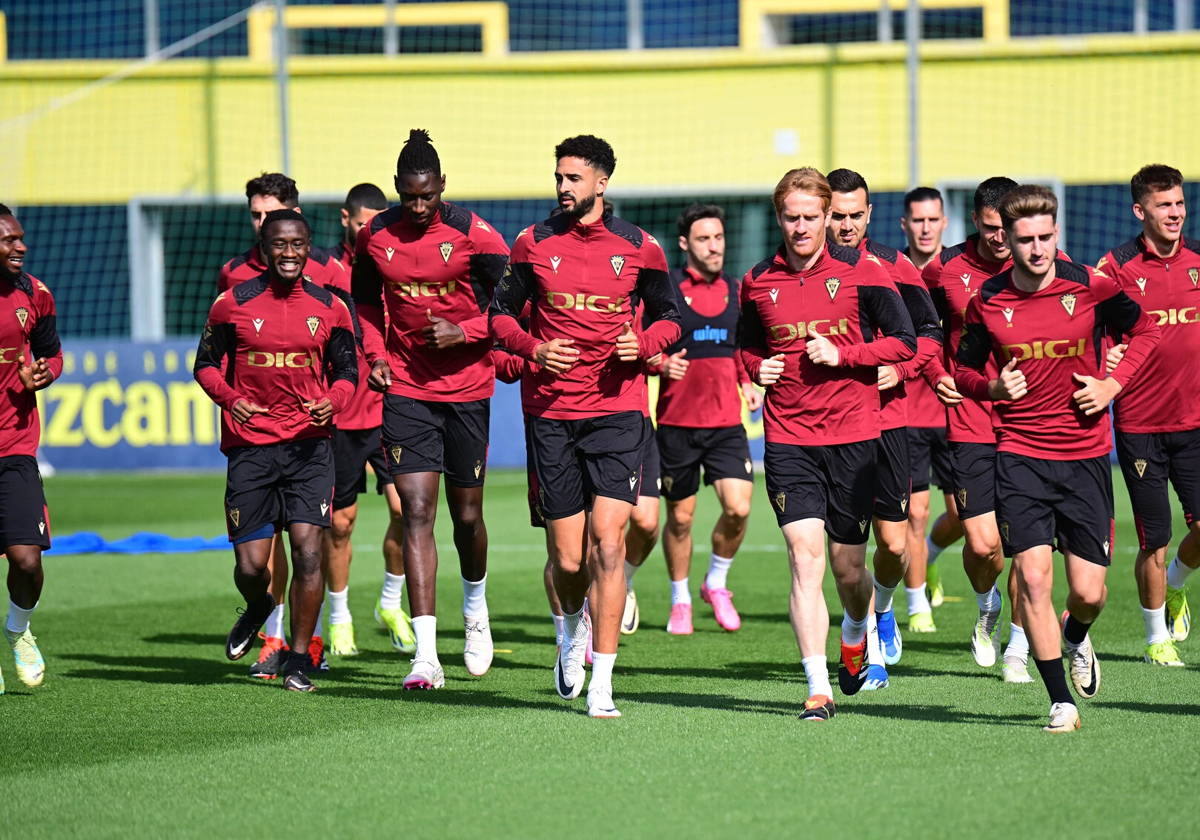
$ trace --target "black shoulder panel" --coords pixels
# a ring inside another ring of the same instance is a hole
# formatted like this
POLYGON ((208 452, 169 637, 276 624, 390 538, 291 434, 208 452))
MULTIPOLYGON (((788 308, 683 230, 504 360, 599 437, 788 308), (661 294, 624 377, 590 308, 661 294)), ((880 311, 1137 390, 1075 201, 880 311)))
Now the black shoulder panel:
POLYGON ((1086 267, 1080 265, 1059 257, 1055 261, 1056 276, 1069 281, 1078 283, 1084 286, 1090 286, 1090 276, 1086 267))
POLYGON ((828 248, 830 256, 835 259, 851 266, 856 266, 861 256, 861 252, 856 249, 850 248, 833 243, 828 243, 828 248))
POLYGON ((1200 240, 1183 237, 1183 246, 1194 253, 1200 254, 1200 240))
POLYGON ((471 215, 470 211, 448 202, 442 202, 440 209, 440 215, 442 222, 458 231, 465 236, 469 235, 471 227, 471 215))
POLYGON ((639 227, 606 212, 603 218, 605 225, 610 232, 630 242, 635 248, 640 249, 644 241, 644 233, 639 227))
POLYGON ((231 292, 234 302, 239 306, 243 305, 264 292, 268 286, 267 275, 264 273, 258 277, 247 280, 237 285, 232 287, 231 292))
POLYGON ((303 290, 309 295, 317 300, 328 308, 332 307, 334 296, 330 291, 315 284, 307 280, 303 280, 303 290))
POLYGON ((253 248, 251 250, 232 259, 227 265, 229 271, 232 272, 248 262, 253 251, 253 248))
POLYGON ((899 256, 899 251, 884 244, 870 239, 867 239, 866 250, 875 256, 892 264, 896 264, 899 256))
POLYGON ((34 284, 32 279, 28 274, 21 272, 17 278, 11 280, 12 284, 16 289, 25 293, 32 299, 34 290, 34 284))
POLYGON ((571 219, 564 214, 558 214, 550 217, 534 226, 533 230, 534 242, 538 243, 554 235, 560 235, 564 233, 569 229, 571 219))
POLYGON ((985 281, 980 290, 980 295, 984 302, 988 301, 997 294, 1004 290, 1008 285, 1011 272, 1011 268, 985 281))
POLYGON ((770 257, 756 264, 751 270, 751 275, 752 279, 756 279, 770 269, 774 263, 774 257, 770 257))
POLYGON ((941 265, 945 266, 952 259, 965 253, 966 251, 966 242, 948 248, 944 248, 938 255, 941 265))
POLYGON ((369 227, 370 235, 374 235, 388 226, 399 222, 403 216, 403 210, 402 206, 397 205, 381 212, 375 215, 372 219, 369 227))
POLYGON ((1118 267, 1123 266, 1141 254, 1144 249, 1144 246, 1140 237, 1137 237, 1111 250, 1112 256, 1118 267))

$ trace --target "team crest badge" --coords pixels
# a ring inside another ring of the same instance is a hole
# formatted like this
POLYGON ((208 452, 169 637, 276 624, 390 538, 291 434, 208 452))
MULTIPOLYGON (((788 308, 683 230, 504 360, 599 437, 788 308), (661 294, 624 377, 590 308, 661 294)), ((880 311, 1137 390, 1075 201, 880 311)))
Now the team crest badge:
POLYGON ((394 445, 390 447, 389 451, 394 463, 399 464, 400 462, 402 451, 402 446, 394 445))
POLYGON ((784 492, 780 492, 775 495, 774 500, 776 506, 781 514, 785 512, 785 502, 786 498, 784 492))
POLYGON ((999 524, 999 529, 1005 541, 1010 541, 1010 532, 1009 525, 1006 521, 999 524))
POLYGON ((552 256, 550 260, 553 272, 557 274, 558 267, 561 262, 561 257, 556 256, 552 256))
POLYGON ((1069 316, 1073 316, 1076 304, 1076 295, 1068 293, 1061 296, 1060 301, 1067 312, 1069 316))
POLYGON ((307 325, 311 335, 314 337, 321 324, 320 318, 316 316, 309 316, 306 320, 307 325))
POLYGON ((231 508, 228 512, 229 517, 234 527, 235 528, 239 527, 240 517, 240 509, 236 508, 231 508))
POLYGON ((752 473, 753 469, 752 461, 750 459, 746 459, 744 463, 745 469, 748 474, 752 473))
POLYGON ((1136 459, 1134 463, 1135 468, 1140 479, 1144 476, 1145 470, 1148 464, 1147 460, 1143 459, 1136 459))
POLYGON ((439 250, 445 264, 448 264, 448 261, 454 250, 454 246, 452 242, 447 241, 439 244, 439 250))
POLYGON ((967 492, 966 488, 959 488, 956 493, 956 497, 959 503, 964 509, 967 505, 967 492))
POLYGON ((1006 308, 1002 310, 1007 323, 1007 327, 1011 328, 1012 324, 1012 320, 1014 313, 1014 309, 1010 308, 1006 308))
POLYGON ((394 248, 390 247, 385 248, 385 253, 387 261, 389 265, 395 252, 394 248))
POLYGON ((665 476, 661 478, 662 485, 666 487, 667 492, 671 492, 673 485, 674 481, 673 477, 665 476))
POLYGON ((617 277, 619 277, 626 262, 625 256, 615 255, 610 258, 610 263, 617 277))
POLYGON ((478 479, 482 470, 482 462, 478 460, 474 468, 474 474, 476 479, 478 479))
POLYGON ((1195 288, 1200 282, 1200 268, 1190 268, 1188 271, 1188 276, 1195 288))
POLYGON ((14 311, 22 329, 25 328, 29 315, 28 308, 20 307, 14 311))
POLYGON ((1147 282, 1147 278, 1143 277, 1138 277, 1135 281, 1140 290, 1142 295, 1145 296, 1145 287, 1147 282))
POLYGON ((841 283, 840 279, 835 277, 826 278, 825 285, 832 301, 835 298, 836 294, 840 287, 841 283))

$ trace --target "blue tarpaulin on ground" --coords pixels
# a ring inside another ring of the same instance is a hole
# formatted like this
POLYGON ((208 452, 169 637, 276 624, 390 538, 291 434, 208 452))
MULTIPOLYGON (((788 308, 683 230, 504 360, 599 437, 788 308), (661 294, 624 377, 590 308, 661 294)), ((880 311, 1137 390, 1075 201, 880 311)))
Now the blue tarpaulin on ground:
POLYGON ((54 555, 108 553, 115 554, 189 553, 217 550, 227 550, 232 547, 226 535, 208 539, 201 537, 187 537, 181 538, 141 531, 123 539, 109 542, 95 532, 79 532, 62 536, 55 536, 52 540, 52 549, 45 553, 54 555))

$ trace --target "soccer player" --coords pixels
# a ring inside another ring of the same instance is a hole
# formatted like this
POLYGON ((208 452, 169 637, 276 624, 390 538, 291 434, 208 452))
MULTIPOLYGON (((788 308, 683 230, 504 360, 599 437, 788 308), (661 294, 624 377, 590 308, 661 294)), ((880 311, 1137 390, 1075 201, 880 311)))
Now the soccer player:
POLYGON ((904 579, 908 562, 908 504, 913 479, 908 442, 906 381, 914 379, 941 349, 941 334, 935 309, 917 268, 901 253, 866 236, 872 209, 868 185, 860 173, 847 169, 834 169, 826 176, 832 193, 828 234, 829 241, 874 256, 885 268, 900 295, 917 337, 917 352, 913 359, 898 364, 879 366, 878 377, 881 431, 876 459, 876 487, 872 525, 877 547, 873 559, 876 622, 881 650, 875 653, 864 688, 870 690, 886 687, 888 680, 886 666, 899 662, 903 647, 893 610, 893 593, 904 579))
MULTIPOLYGON (((908 538, 909 562, 905 577, 910 632, 936 632, 932 609, 941 606, 944 596, 944 585, 938 572, 937 557, 942 551, 962 537, 962 529, 954 504, 949 449, 946 434, 946 409, 937 398, 932 387, 923 376, 910 382, 907 395, 908 436, 913 471, 908 516, 908 538), (945 510, 927 534, 931 484, 935 484, 944 494, 945 510)), ((903 252, 921 271, 943 251, 942 237, 947 224, 941 192, 931 187, 918 187, 906 193, 900 225, 910 245, 903 252)))
MULTIPOLYGON (((375 610, 376 621, 388 632, 395 650, 408 654, 416 652, 410 617, 402 610, 401 601, 405 580, 402 549, 403 525, 399 497, 390 477, 380 438, 383 396, 369 388, 370 369, 363 354, 359 356, 359 387, 348 408, 336 417, 332 435, 336 479, 332 526, 326 536, 326 576, 330 637, 329 652, 334 655, 357 655, 348 597, 349 570, 353 554, 352 539, 357 517, 358 495, 367 492, 366 464, 371 464, 377 492, 386 498, 390 519, 383 543, 385 569, 383 588, 375 610)), ((389 207, 386 196, 378 186, 365 182, 350 189, 340 212, 344 235, 334 255, 344 270, 344 285, 336 290, 350 304, 350 281, 357 233, 376 215, 389 207)))
POLYGON ((594 635, 593 673, 586 701, 589 717, 619 717, 612 696, 612 676, 625 597, 625 529, 639 494, 645 433, 643 364, 679 337, 679 318, 662 249, 648 233, 610 214, 601 200, 617 161, 609 143, 585 134, 562 141, 555 149, 557 196, 562 213, 523 231, 515 241, 509 272, 498 288, 490 312, 493 335, 510 351, 533 363, 522 378, 527 448, 536 485, 535 496, 547 525, 556 591, 564 613, 564 639, 554 668, 556 689, 563 699, 576 699, 582 690, 589 621, 584 618, 585 595, 594 635), (633 329, 638 305, 644 305, 648 326, 640 332, 633 329), (523 330, 518 321, 527 302, 532 304, 529 330, 523 330))
POLYGON ((681 316, 681 338, 663 352, 657 408, 657 440, 667 512, 664 546, 672 592, 668 633, 693 633, 691 597, 688 585, 692 551, 692 528, 703 466, 705 484, 713 487, 722 510, 712 531, 710 562, 699 595, 712 606, 718 626, 731 633, 742 625, 727 585, 727 575, 746 532, 753 488, 753 471, 747 435, 741 419, 742 396, 752 412, 762 406, 762 398, 735 352, 739 309, 739 283, 723 272, 725 249, 724 210, 716 205, 691 204, 677 217, 678 243, 686 258, 686 267, 672 271, 670 277, 681 316))
MULTIPOLYGON (((4 397, 0 404, 0 542, 8 562, 7 583, 10 603, 5 628, 6 637, 13 652, 17 676, 24 685, 36 688, 44 679, 45 663, 29 628, 31 616, 39 601, 43 585, 42 551, 51 546, 50 521, 36 459, 41 427, 35 392, 45 389, 62 373, 63 357, 57 331, 54 299, 46 285, 23 271, 27 251, 23 228, 8 206, 0 205, 0 339, 0 384, 4 397)), ((0 673, 0 694, 4 693, 4 680, 0 673)))
MULTIPOLYGON (((979 293, 984 281, 1011 266, 1011 251, 1001 224, 998 208, 1001 199, 1017 182, 1000 175, 983 181, 975 191, 972 219, 978 232, 959 245, 945 249, 925 267, 922 275, 931 294, 943 326, 945 375, 939 377, 938 396, 947 407, 947 429, 957 514, 964 530, 963 564, 976 595, 979 613, 970 642, 976 664, 990 669, 1000 657, 1002 597, 996 585, 1005 565, 995 513, 995 479, 996 437, 992 405, 986 398, 966 399, 954 389, 954 372, 957 366, 957 350, 969 301, 979 293)), ((1016 581, 1010 573, 1008 583, 1011 619, 1009 644, 1004 653, 1001 674, 1006 683, 1032 683, 1027 666, 1029 646, 1021 624, 1016 581)), ((998 366, 988 372, 996 377, 998 366)))
POLYGON ((1134 567, 1147 636, 1144 660, 1154 665, 1183 666, 1175 644, 1187 638, 1191 621, 1184 588, 1187 577, 1200 563, 1200 439, 1200 386, 1194 370, 1200 351, 1200 242, 1182 236, 1186 213, 1182 174, 1172 167, 1156 164, 1143 167, 1130 181, 1134 214, 1142 224, 1142 235, 1112 250, 1096 266, 1118 282, 1129 296, 1156 319, 1164 338, 1137 376, 1129 381, 1114 404, 1117 453, 1133 508, 1140 547, 1134 567), (1167 554, 1172 532, 1168 482, 1175 487, 1189 529, 1168 567, 1167 554))
POLYGON ((229 459, 225 506, 229 536, 235 548, 235 582, 247 605, 226 639, 226 656, 237 661, 252 648, 255 635, 274 610, 269 561, 276 532, 289 531, 292 563, 290 637, 293 643, 280 670, 286 690, 311 691, 309 645, 318 620, 324 590, 321 570, 323 529, 330 527, 334 474, 329 428, 334 415, 345 408, 356 389, 358 368, 354 329, 349 309, 340 298, 304 278, 311 236, 306 219, 293 209, 267 212, 260 229, 267 272, 217 295, 199 345, 193 374, 204 390, 224 410, 221 448, 229 459), (329 367, 331 383, 326 385, 325 368, 329 367))
POLYGON ((446 180, 427 131, 412 130, 398 158, 395 182, 401 204, 376 215, 358 234, 352 283, 372 388, 384 392, 382 439, 390 473, 400 499, 403 519, 403 560, 416 645, 411 673, 403 680, 405 689, 435 689, 444 686, 444 673, 437 654, 435 600, 438 557, 434 529, 441 475, 444 480, 463 585, 464 663, 472 676, 486 675, 494 655, 486 597, 487 533, 482 511, 489 433, 490 404, 495 376, 486 308, 507 264, 508 248, 501 236, 476 214, 442 200, 446 180))
POLYGON ((791 574, 790 615, 810 690, 800 719, 824 721, 836 714, 825 657, 829 618, 822 588, 825 566, 825 534, 829 536, 829 557, 843 608, 839 685, 846 696, 856 694, 867 680, 867 632, 873 585, 864 561, 876 490, 875 469, 880 429, 878 367, 912 360, 918 347, 912 323, 887 269, 876 255, 827 241, 832 194, 828 181, 814 168, 790 170, 774 189, 773 200, 784 243, 775 256, 750 269, 741 283, 740 354, 751 378, 767 389, 764 410, 766 448, 764 461, 768 494, 787 545, 791 574))
MULTIPOLYGON (((217 292, 221 293, 245 281, 260 278, 267 270, 260 233, 265 215, 276 210, 289 209, 300 212, 298 191, 295 181, 282 173, 264 173, 247 181, 245 191, 248 203, 250 221, 255 240, 250 249, 226 263, 219 273, 217 292)), ((265 625, 265 640, 257 661, 250 666, 250 676, 274 680, 290 649, 284 637, 285 613, 284 598, 287 592, 288 568, 282 531, 276 533, 269 562, 271 577, 271 591, 277 606, 265 625)), ((343 267, 327 252, 310 244, 308 259, 303 268, 303 276, 320 287, 332 290, 347 285, 343 267)), ((312 671, 328 670, 319 618, 309 652, 312 671)))
POLYGON ((999 202, 999 214, 1012 254, 1013 266, 986 281, 969 303, 959 347, 955 387, 963 396, 992 401, 997 422, 996 497, 1000 532, 1021 591, 1020 605, 1035 663, 1052 701, 1048 732, 1070 732, 1081 726, 1077 708, 1065 680, 1061 646, 1065 639, 1074 687, 1082 698, 1094 697, 1100 685, 1100 668, 1088 632, 1107 600, 1105 579, 1114 537, 1114 507, 1109 458, 1112 442, 1107 406, 1137 374, 1162 336, 1153 317, 1139 307, 1115 281, 1096 269, 1072 263, 1058 254, 1057 199, 1045 186, 1025 185, 1009 190, 999 202), (1060 629, 1051 598, 1055 544, 1064 556, 1068 585, 1067 607, 1060 629), (1103 332, 1129 338, 1123 359, 1106 378, 1103 332))

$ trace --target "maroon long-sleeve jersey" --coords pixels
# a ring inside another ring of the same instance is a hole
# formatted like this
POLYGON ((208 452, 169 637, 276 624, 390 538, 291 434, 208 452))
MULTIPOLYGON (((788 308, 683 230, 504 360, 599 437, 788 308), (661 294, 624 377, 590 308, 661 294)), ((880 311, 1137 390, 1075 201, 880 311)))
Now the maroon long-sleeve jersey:
POLYGON ((1123 291, 1118 283, 1100 271, 1059 258, 1055 260, 1055 277, 1045 288, 1035 292, 1022 292, 1013 284, 1011 268, 986 281, 968 305, 957 355, 956 386, 964 396, 985 397, 989 380, 997 379, 999 369, 1015 357, 1026 378, 1028 392, 1017 401, 994 403, 999 450, 1047 460, 1079 460, 1108 454, 1113 446, 1107 410, 1087 417, 1071 396, 1082 387, 1073 374, 1105 378, 1105 332, 1130 336, 1128 351, 1112 375, 1124 388, 1137 374, 1162 336, 1153 318, 1123 291))
POLYGON ((19 357, 24 355, 27 365, 32 365, 37 359, 46 358, 52 376, 57 379, 62 372, 63 358, 57 329, 54 299, 46 286, 34 277, 22 272, 17 278, 0 279, 0 390, 3 394, 0 404, 0 457, 19 455, 35 456, 40 437, 40 420, 35 393, 27 391, 19 377, 19 357))
POLYGON ((443 201, 440 211, 427 228, 417 228, 399 206, 379 213, 358 234, 352 282, 353 293, 368 366, 383 357, 391 369, 390 393, 433 402, 473 401, 490 397, 494 390, 493 342, 488 326, 487 309, 495 287, 502 276, 508 260, 508 248, 502 237, 474 213, 443 201), (465 335, 465 344, 441 350, 428 348, 421 330, 430 324, 429 313, 458 325, 465 335), (384 306, 388 317, 385 330, 384 306))
MULTIPOLYGON (((344 430, 366 430, 378 428, 382 423, 382 413, 383 395, 371 389, 368 382, 370 371, 363 352, 358 352, 358 373, 359 379, 356 391, 348 406, 335 417, 335 425, 344 430)), ((354 250, 343 242, 332 253, 337 262, 344 269, 342 273, 334 275, 336 287, 330 288, 352 307, 351 275, 354 259, 354 250)))
POLYGON ((1200 255, 1200 241, 1184 238, 1174 256, 1163 259, 1148 249, 1140 236, 1111 251, 1097 263, 1097 268, 1116 279, 1127 294, 1155 319, 1163 334, 1163 339, 1137 375, 1126 384, 1113 405, 1117 430, 1133 433, 1173 432, 1200 429, 1200 255))
POLYGON ((827 242, 815 265, 799 273, 790 268, 782 251, 751 269, 742 280, 739 350, 750 376, 756 380, 763 360, 781 353, 786 356, 784 371, 778 382, 765 390, 764 427, 767 442, 806 445, 832 445, 878 438, 881 431, 877 367, 913 359, 918 345, 913 325, 887 269, 875 255, 827 242), (815 334, 823 335, 839 349, 838 367, 814 364, 807 356, 806 343, 815 334))
POLYGON ((656 410, 657 424, 689 428, 721 428, 741 424, 740 386, 751 381, 735 348, 740 309, 738 281, 722 273, 710 283, 688 267, 671 272, 670 278, 681 317, 681 337, 662 352, 664 357, 686 349, 687 371, 682 379, 674 380, 661 375, 656 410))
POLYGON ((522 378, 522 399, 526 412, 551 419, 579 419, 629 411, 643 411, 647 399, 642 361, 655 355, 679 338, 679 313, 670 284, 665 256, 658 242, 643 230, 606 212, 595 223, 584 225, 562 214, 522 231, 515 240, 509 268, 494 297, 490 313, 493 336, 511 352, 531 361, 538 345, 556 338, 572 339, 580 355, 571 369, 559 376, 539 366, 530 367, 522 378), (638 306, 645 305, 646 328, 637 333, 640 361, 624 362, 616 356, 616 341, 627 323, 636 331, 638 306), (528 333, 518 322, 527 302, 531 304, 528 333))
POLYGON ((216 298, 200 341, 194 368, 194 377, 214 402, 224 409, 221 447, 224 452, 234 446, 271 444, 330 435, 330 426, 314 426, 302 403, 329 398, 335 414, 343 410, 355 391, 358 376, 357 353, 350 311, 341 298, 309 281, 301 280, 290 287, 264 276, 238 284, 216 298), (269 414, 253 415, 247 423, 234 423, 229 411, 242 398, 269 410, 269 414), (333 373, 328 386, 325 373, 327 364, 333 373))

